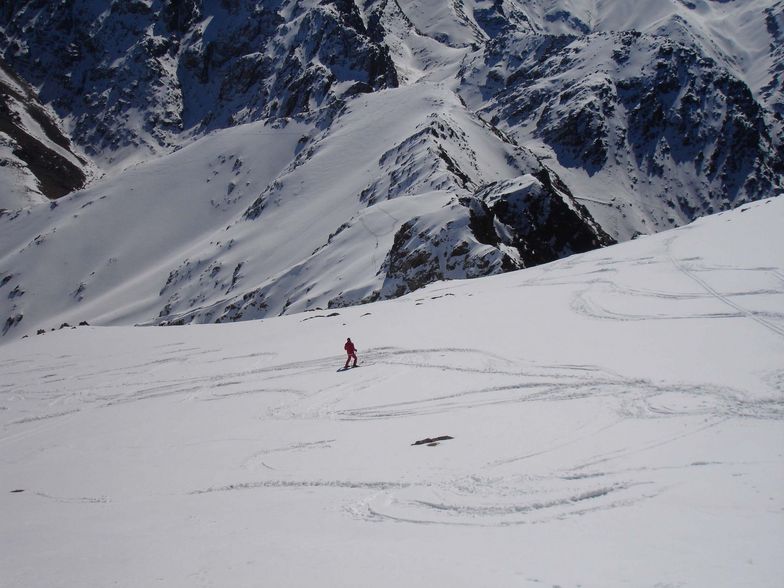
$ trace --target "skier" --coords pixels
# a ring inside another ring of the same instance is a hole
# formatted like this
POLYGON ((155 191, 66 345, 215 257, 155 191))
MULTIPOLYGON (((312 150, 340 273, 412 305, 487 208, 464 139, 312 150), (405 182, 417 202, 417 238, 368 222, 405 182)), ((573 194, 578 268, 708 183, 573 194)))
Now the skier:
POLYGON ((357 362, 356 349, 353 343, 350 338, 347 338, 344 348, 348 355, 344 369, 348 369, 350 361, 353 357, 354 362, 352 367, 357 367, 357 362))

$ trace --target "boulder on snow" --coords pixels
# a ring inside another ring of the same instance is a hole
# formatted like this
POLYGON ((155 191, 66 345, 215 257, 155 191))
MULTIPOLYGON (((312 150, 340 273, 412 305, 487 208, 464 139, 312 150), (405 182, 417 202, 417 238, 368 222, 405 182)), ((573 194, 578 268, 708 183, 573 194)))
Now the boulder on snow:
POLYGON ((441 441, 453 439, 454 437, 448 435, 438 436, 440 437, 428 438, 418 440, 411 444, 413 446, 422 445, 435 446, 441 441))

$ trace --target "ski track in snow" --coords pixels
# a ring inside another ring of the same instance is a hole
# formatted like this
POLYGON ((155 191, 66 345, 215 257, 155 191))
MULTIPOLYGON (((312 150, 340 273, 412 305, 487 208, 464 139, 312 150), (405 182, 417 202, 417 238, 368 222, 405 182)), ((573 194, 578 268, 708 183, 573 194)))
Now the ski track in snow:
MULTIPOLYGON (((429 346, 420 348, 376 347, 361 353, 362 369, 335 378, 323 376, 343 360, 334 355, 291 361, 271 352, 225 353, 220 348, 171 343, 154 347, 152 354, 108 369, 97 363, 75 374, 76 358, 67 355, 33 360, 15 359, 0 362, 0 366, 19 383, 0 384, 4 422, 0 443, 23 440, 89 411, 148 401, 225 402, 251 395, 266 395, 268 401, 258 418, 263 421, 367 423, 442 417, 502 406, 511 411, 530 404, 530 413, 571 403, 600 403, 606 409, 601 418, 585 420, 533 447, 509 448, 505 456, 492 456, 473 465, 473 472, 442 472, 385 480, 301 476, 302 472, 288 470, 280 456, 330 455, 339 440, 331 436, 241 451, 235 467, 258 479, 229 481, 187 491, 186 495, 206 497, 239 491, 288 492, 302 488, 342 491, 342 513, 368 523, 495 527, 543 524, 638 505, 666 493, 673 483, 671 473, 723 467, 741 468, 765 463, 706 461, 635 466, 659 448, 704 435, 731 420, 784 420, 784 369, 769 371, 762 379, 776 396, 722 385, 628 377, 600 365, 526 361, 477 348, 454 346, 429 346), (627 423, 666 423, 650 435, 622 445, 595 446, 568 464, 559 458, 598 439, 614 435, 627 423), (434 378, 443 383, 429 392, 427 387, 380 403, 373 390, 395 388, 395 382, 429 382, 434 378), (521 474, 531 462, 561 464, 547 473, 521 474), (180 372, 187 365, 221 365, 220 374, 213 370, 180 372)), ((673 237, 664 241, 660 255, 623 258, 577 256, 539 268, 533 277, 510 287, 527 289, 563 286, 570 294, 568 309, 578 317, 604 322, 749 319, 777 337, 784 336, 784 313, 773 310, 784 297, 784 275, 777 267, 710 264, 698 256, 678 258, 673 237), (683 281, 669 280, 653 288, 620 279, 639 270, 676 273, 683 281)), ((65 503, 106 504, 110 498, 60 498, 48 492, 30 491, 38 497, 65 503)), ((453 300, 458 288, 448 294, 411 299, 417 305, 453 300)), ((228 443, 246 443, 250 440, 224 439, 228 443)))
MULTIPOLYGON (((406 367, 415 370, 449 372, 507 378, 511 380, 508 384, 477 388, 469 385, 466 390, 414 400, 335 410, 329 414, 334 418, 349 420, 383 419, 445 413, 454 410, 468 410, 487 405, 510 403, 574 400, 584 398, 606 398, 618 400, 617 412, 621 418, 654 418, 684 415, 717 415, 777 419, 784 416, 784 401, 763 401, 746 399, 742 391, 716 386, 678 384, 662 385, 640 379, 625 378, 593 366, 533 365, 529 369, 511 370, 489 369, 464 367, 462 358, 459 365, 433 360, 427 361, 428 353, 442 355, 456 350, 444 349, 428 349, 370 354, 374 364, 406 367), (412 355, 426 358, 421 361, 404 361, 396 357, 412 355)), ((459 350, 460 354, 473 353, 478 356, 485 355, 477 351, 459 350)), ((308 417, 307 412, 299 416, 308 417)))
MULTIPOLYGON (((781 418, 784 408, 778 400, 748 402, 741 391, 711 387, 662 386, 643 381, 626 379, 595 366, 551 365, 517 366, 513 360, 499 355, 465 348, 398 349, 377 348, 362 355, 365 363, 412 370, 460 373, 470 382, 470 376, 494 376, 494 386, 471 385, 452 393, 377 405, 337 408, 340 396, 319 406, 317 395, 328 395, 330 388, 315 391, 270 385, 276 380, 320 372, 335 365, 335 357, 275 364, 250 369, 228 370, 222 374, 152 381, 149 371, 175 363, 184 363, 199 355, 207 364, 236 360, 270 360, 275 354, 255 353, 220 357, 220 348, 204 349, 169 343, 165 356, 112 369, 99 369, 82 373, 72 378, 78 382, 80 401, 104 406, 194 393, 199 400, 213 401, 246 394, 279 394, 291 396, 298 400, 281 404, 269 413, 272 418, 304 418, 325 417, 347 420, 370 420, 443 413, 497 404, 545 401, 561 401, 603 396, 619 399, 618 413, 623 417, 650 418, 679 415, 714 414, 760 418, 781 418), (89 381, 108 376, 124 376, 115 392, 103 382, 92 386, 89 381), (133 376, 145 378, 134 381, 133 376)), ((773 274, 772 268, 686 268, 685 264, 696 260, 676 260, 671 254, 671 240, 666 243, 669 257, 678 270, 700 284, 706 292, 675 292, 626 288, 606 279, 594 280, 572 300, 572 311, 595 318, 618 320, 647 320, 748 317, 777 334, 784 334, 768 317, 784 317, 776 313, 763 313, 743 307, 731 299, 759 294, 784 296, 784 288, 721 293, 694 275, 696 271, 727 270, 773 274), (637 315, 608 310, 593 302, 591 296, 606 298, 608 293, 635 298, 652 298, 676 307, 681 302, 714 297, 733 310, 706 314, 673 313, 637 315)), ((71 383, 56 376, 76 363, 59 361, 70 357, 62 356, 44 368, 45 374, 38 377, 37 401, 55 405, 68 397, 71 383)), ((0 363, 4 367, 10 367, 9 376, 22 376, 41 373, 41 366, 21 359, 0 363)), ((76 412, 78 408, 18 418, 7 423, 14 425, 64 416, 76 412)), ((537 279, 526 282, 526 287, 548 284, 546 270, 537 279)), ((27 394, 15 390, 13 384, 4 384, 1 394, 27 394)), ((360 390, 375 383, 353 382, 360 390)), ((776 388, 781 389, 782 376, 776 376, 776 388)), ((649 257, 625 263, 647 263, 649 257)), ((613 261, 600 259, 595 265, 613 261)))
MULTIPOLYGON (((784 337, 784 312, 780 310, 756 309, 741 304, 737 299, 751 299, 762 296, 768 304, 773 299, 780 299, 777 309, 784 309, 784 290, 781 272, 776 267, 746 267, 707 265, 698 264, 699 258, 678 259, 672 251, 676 236, 666 240, 665 251, 670 263, 682 274, 698 285, 701 291, 675 291, 644 289, 624 285, 606 277, 611 265, 644 265, 657 263, 644 258, 637 261, 619 260, 600 260, 595 262, 595 266, 605 266, 595 271, 603 276, 592 280, 575 294, 571 304, 572 312, 593 318, 620 321, 687 320, 706 318, 749 318, 779 336, 784 337), (723 292, 710 285, 711 275, 725 275, 742 273, 744 283, 764 283, 768 286, 723 292), (720 303, 713 312, 690 310, 688 303, 695 302, 703 309, 705 299, 714 299, 720 303), (628 307, 639 308, 646 312, 629 312, 628 307), (661 307, 661 312, 654 313, 649 310, 661 307), (611 308, 609 302, 614 302, 618 309, 611 308)), ((544 279, 533 284, 554 284, 544 279)))
POLYGON ((112 501, 107 497, 102 496, 100 497, 62 497, 49 495, 43 492, 36 491, 31 493, 39 497, 54 501, 54 502, 66 504, 106 504, 112 501))
POLYGON ((572 484, 566 489, 562 483, 555 489, 549 481, 481 479, 475 476, 468 481, 460 480, 444 487, 417 488, 412 491, 403 490, 396 492, 382 491, 347 509, 354 517, 371 521, 389 521, 407 523, 490 527, 545 523, 588 514, 593 512, 629 506, 655 496, 657 492, 640 483, 618 483, 605 486, 594 484, 572 484))
MULTIPOLYGON (((471 410, 492 404, 530 402, 566 402, 574 400, 604 398, 615 403, 617 418, 607 425, 575 430, 569 438, 539 451, 485 464, 486 472, 507 470, 510 465, 584 442, 628 419, 656 419, 704 416, 708 423, 636 447, 597 454, 566 472, 557 472, 548 477, 474 475, 467 478, 429 480, 422 483, 373 482, 345 480, 280 480, 244 481, 197 491, 193 494, 276 488, 324 487, 378 491, 344 507, 351 516, 367 521, 480 526, 505 526, 545 522, 633 505, 663 493, 667 482, 657 479, 657 468, 639 468, 635 470, 595 471, 599 468, 702 432, 730 418, 784 419, 784 401, 747 400, 740 391, 719 387, 678 385, 664 386, 638 379, 628 379, 593 366, 558 365, 511 369, 515 362, 497 355, 461 348, 371 350, 363 355, 370 366, 379 365, 415 371, 451 371, 469 379, 465 391, 416 400, 348 408, 339 407, 346 399, 340 395, 319 402, 318 397, 328 395, 336 389, 327 387, 310 394, 302 392, 297 399, 280 406, 269 415, 273 418, 364 420, 399 418, 444 414, 452 410, 471 410), (509 385, 478 388, 471 386, 487 375, 513 379, 509 385), (490 360, 503 366, 496 369, 466 366, 490 360), (640 482, 640 473, 649 475, 649 481, 640 482)), ((272 453, 329 448, 334 440, 326 440, 260 451, 243 461, 243 468, 275 470, 261 459, 272 453)), ((310 361, 267 368, 268 374, 284 370, 310 369, 310 361)), ((361 391, 378 380, 365 369, 362 381, 352 383, 352 390, 361 391)), ((711 464, 694 463, 679 468, 700 467, 711 464)))
MULTIPOLYGON (((707 292, 718 300, 729 306, 737 311, 742 315, 754 320, 764 327, 784 338, 784 328, 774 324, 766 318, 771 318, 784 319, 784 313, 766 313, 750 310, 744 307, 732 300, 733 295, 722 293, 715 289, 704 279, 698 276, 697 273, 701 268, 697 268, 693 270, 675 257, 672 251, 672 245, 675 238, 672 237, 666 241, 666 250, 670 260, 677 268, 682 273, 697 283, 707 292)), ((758 268, 740 268, 746 271, 758 271, 758 268)), ((776 293, 784 295, 784 290, 776 293)), ((764 268, 764 271, 770 271, 770 268, 764 268)))
MULTIPOLYGON (((345 512, 361 520, 454 525, 501 526, 539 523, 628 506, 658 495, 664 488, 653 479, 641 484, 639 475, 625 477, 623 471, 595 472, 596 467, 693 435, 730 417, 781 419, 784 415, 784 402, 747 401, 739 390, 701 386, 661 386, 639 379, 630 379, 590 365, 522 365, 502 356, 464 348, 395 349, 382 348, 362 354, 367 366, 351 384, 352 391, 361 391, 379 382, 373 366, 384 366, 399 371, 458 373, 465 389, 448 395, 438 394, 416 400, 361 406, 340 406, 358 395, 346 397, 347 383, 311 390, 266 386, 286 376, 294 378, 333 366, 334 357, 285 363, 225 373, 218 376, 189 378, 147 386, 107 399, 105 395, 96 398, 95 408, 198 392, 196 400, 219 401, 233 394, 274 393, 291 398, 270 412, 269 418, 364 420, 414 417, 475 409, 496 404, 530 402, 559 402, 603 398, 614 403, 617 418, 608 424, 573 431, 569 437, 544 449, 485 464, 485 472, 506 471, 510 465, 579 443, 612 428, 625 419, 652 419, 705 415, 709 424, 638 447, 598 454, 569 471, 538 478, 487 474, 451 479, 432 479, 423 483, 384 481, 334 480, 269 480, 243 481, 192 491, 196 495, 242 490, 313 488, 349 489, 374 492, 348 504, 345 512), (254 389, 230 393, 221 389, 253 383, 254 389), (482 380, 489 376, 509 383, 482 387, 482 380)), ((265 449, 247 456, 239 466, 248 470, 277 470, 263 460, 274 453, 330 449, 334 438, 265 449)), ((68 416, 79 409, 13 421, 10 426, 68 416)), ((62 502, 104 503, 110 499, 58 499, 40 491, 34 494, 62 502)), ((784 375, 777 373, 770 376, 780 386, 784 375)), ((148 367, 161 362, 139 363, 137 367, 148 367)), ((38 428, 20 433, 33 435, 38 428)), ((77 379, 90 380, 89 374, 77 379)))

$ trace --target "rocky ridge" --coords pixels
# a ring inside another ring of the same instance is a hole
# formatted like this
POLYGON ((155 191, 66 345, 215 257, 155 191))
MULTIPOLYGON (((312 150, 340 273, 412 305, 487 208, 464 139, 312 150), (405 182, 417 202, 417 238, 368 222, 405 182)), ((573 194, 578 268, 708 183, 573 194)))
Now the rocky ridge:
POLYGON ((16 76, 0 60, 0 170, 0 209, 11 209, 43 203, 50 199, 56 199, 84 186, 93 172, 85 158, 74 152, 73 146, 62 130, 62 124, 53 113, 39 102, 34 90, 16 76))
POLYGON ((771 195, 784 186, 780 42, 784 10, 782 1, 660 3, 642 8, 627 0, 611 11, 587 1, 460 0, 453 2, 374 0, 133 0, 125 2, 10 0, 0 8, 0 53, 13 71, 32 85, 44 108, 58 116, 66 135, 108 175, 106 179, 65 198, 61 207, 6 213, 0 287, 16 293, 3 299, 10 332, 19 333, 64 318, 71 322, 171 324, 236 320, 346 305, 396 296, 435 280, 481 276, 526 267, 690 221, 699 216, 771 195), (43 295, 49 274, 31 269, 54 262, 50 244, 79 254, 57 285, 67 295, 54 303, 43 295), (100 256, 84 249, 82 236, 112 232, 117 239, 100 256), (725 23, 736 25, 750 51, 744 55, 720 32, 725 23))

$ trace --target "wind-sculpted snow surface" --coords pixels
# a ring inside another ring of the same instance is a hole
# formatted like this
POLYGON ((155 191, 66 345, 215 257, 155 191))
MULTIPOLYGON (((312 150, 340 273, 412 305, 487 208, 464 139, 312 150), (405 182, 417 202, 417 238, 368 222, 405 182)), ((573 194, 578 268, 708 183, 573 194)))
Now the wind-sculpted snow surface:
POLYGON ((780 555, 784 547, 784 457, 784 314, 783 195, 702 220, 677 230, 517 272, 476 280, 439 283, 394 300, 337 310, 306 312, 262 321, 174 328, 80 327, 13 342, 0 348, 0 459, 4 463, 0 495, 2 583, 12 586, 258 585, 499 586, 779 586, 784 569, 780 555), (357 345, 361 367, 343 371, 342 343, 348 335, 357 345))

